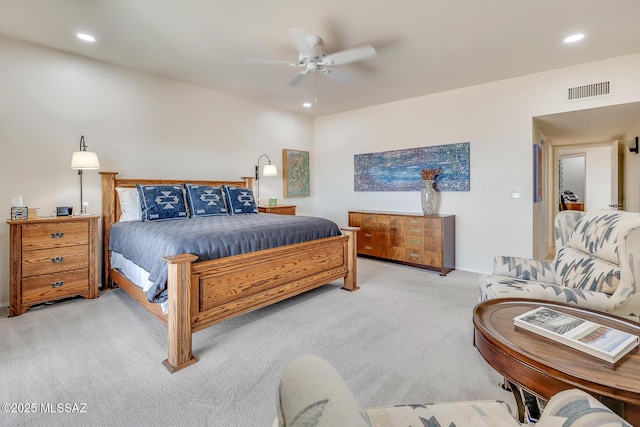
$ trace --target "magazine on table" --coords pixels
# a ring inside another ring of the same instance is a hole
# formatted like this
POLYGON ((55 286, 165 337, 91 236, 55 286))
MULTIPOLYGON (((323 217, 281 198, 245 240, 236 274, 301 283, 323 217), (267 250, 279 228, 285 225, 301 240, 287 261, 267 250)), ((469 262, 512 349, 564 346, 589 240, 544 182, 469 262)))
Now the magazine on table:
POLYGON ((639 337, 625 332, 576 317, 545 307, 539 307, 514 318, 514 325, 556 341, 592 355, 613 364, 637 346, 639 342, 639 337))

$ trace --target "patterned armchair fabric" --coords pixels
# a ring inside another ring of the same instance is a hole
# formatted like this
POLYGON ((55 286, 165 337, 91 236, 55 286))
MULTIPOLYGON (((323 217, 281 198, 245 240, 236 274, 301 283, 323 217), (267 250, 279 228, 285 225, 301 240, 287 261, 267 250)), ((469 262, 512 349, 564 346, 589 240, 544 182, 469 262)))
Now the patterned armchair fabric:
MULTIPOLYGON (((284 370, 278 391, 277 408, 278 417, 273 421, 273 427, 301 427, 305 426, 326 427, 380 427, 437 426, 460 427, 464 426, 483 427, 518 427, 522 425, 513 417, 510 407, 506 403, 498 401, 478 401, 391 406, 365 409, 360 408, 354 396, 340 375, 330 363, 316 355, 303 355, 291 361, 284 370)), ((581 391, 573 389, 561 392, 551 398, 536 425, 540 427, 565 427, 615 426, 631 427, 627 423, 592 397, 581 391)))
POLYGON ((577 211, 560 211, 555 220, 556 255, 553 261, 549 262, 513 257, 498 256, 494 260, 493 274, 480 276, 480 301, 497 298, 518 297, 573 304, 587 308, 637 318, 640 313, 640 302, 636 295, 640 270, 640 214, 608 210, 594 210, 585 213, 577 211), (624 304, 631 296, 636 296, 634 303, 624 304))

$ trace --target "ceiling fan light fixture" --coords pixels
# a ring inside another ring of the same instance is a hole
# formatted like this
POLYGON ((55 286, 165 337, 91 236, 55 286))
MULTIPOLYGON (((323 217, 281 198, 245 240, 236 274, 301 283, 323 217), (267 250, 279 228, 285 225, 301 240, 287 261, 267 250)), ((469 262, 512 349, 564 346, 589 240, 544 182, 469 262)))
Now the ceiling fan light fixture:
POLYGON ((569 36, 564 39, 564 42, 567 43, 573 43, 581 40, 584 38, 584 34, 582 33, 578 33, 569 36))

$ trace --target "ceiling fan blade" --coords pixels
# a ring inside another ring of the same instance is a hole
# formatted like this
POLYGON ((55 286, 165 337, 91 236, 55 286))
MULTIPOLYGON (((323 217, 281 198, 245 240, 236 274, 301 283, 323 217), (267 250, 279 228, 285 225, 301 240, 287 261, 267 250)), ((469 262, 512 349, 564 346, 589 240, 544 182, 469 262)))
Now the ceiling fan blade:
POLYGON ((292 87, 299 83, 302 79, 302 78, 308 74, 307 70, 303 70, 293 75, 290 79, 287 84, 287 86, 292 87))
POLYGON ((297 64, 293 64, 291 61, 283 60, 272 59, 252 58, 246 58, 246 62, 250 64, 284 64, 292 66, 294 66, 297 64))
POLYGON ((377 56, 376 49, 369 45, 343 50, 326 56, 322 61, 322 65, 340 65, 349 63, 373 58, 377 56))

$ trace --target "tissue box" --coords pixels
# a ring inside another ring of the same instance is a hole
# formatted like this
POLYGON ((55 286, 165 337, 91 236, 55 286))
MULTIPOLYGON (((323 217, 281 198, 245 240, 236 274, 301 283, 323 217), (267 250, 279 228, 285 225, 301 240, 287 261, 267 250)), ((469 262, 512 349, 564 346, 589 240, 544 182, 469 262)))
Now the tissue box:
POLYGON ((26 207, 11 207, 11 220, 24 220, 28 219, 28 208, 26 207))
POLYGON ((269 206, 277 206, 277 198, 273 197, 269 198, 269 206))

